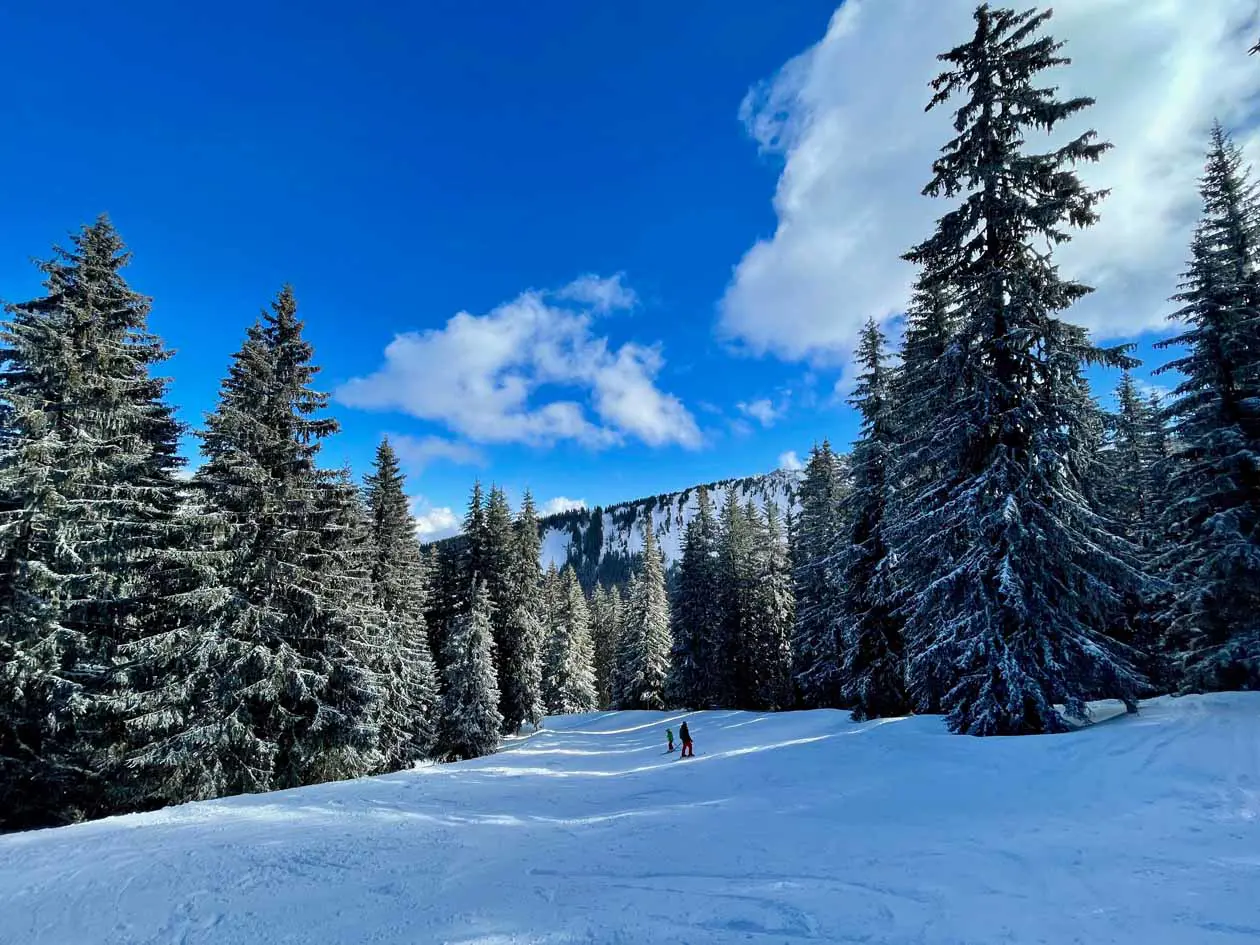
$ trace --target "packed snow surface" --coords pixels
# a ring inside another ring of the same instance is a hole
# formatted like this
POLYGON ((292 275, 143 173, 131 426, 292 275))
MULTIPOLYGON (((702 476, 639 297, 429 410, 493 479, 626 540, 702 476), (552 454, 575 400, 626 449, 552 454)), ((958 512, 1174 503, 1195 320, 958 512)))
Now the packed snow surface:
POLYGON ((1260 939, 1260 693, 1154 700, 1136 716, 1117 717, 1069 735, 1013 739, 949 737, 936 717, 853 724, 840 712, 694 714, 688 717, 698 755, 685 761, 664 753, 664 730, 683 716, 657 713, 594 714, 548 720, 540 733, 511 741, 497 757, 346 783, 197 804, 59 829, 0 837, 0 942, 14 945, 360 943, 597 943, 601 944, 850 942, 979 945, 983 943, 1255 945, 1260 939))

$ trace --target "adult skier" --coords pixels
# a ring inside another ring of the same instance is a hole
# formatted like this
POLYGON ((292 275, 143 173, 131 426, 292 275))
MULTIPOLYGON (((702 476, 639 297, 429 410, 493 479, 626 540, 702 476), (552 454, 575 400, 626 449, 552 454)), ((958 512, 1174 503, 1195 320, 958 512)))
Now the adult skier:
POLYGON ((694 757, 693 745, 688 726, 685 720, 680 727, 679 735, 682 743, 682 750, 679 758, 694 757))

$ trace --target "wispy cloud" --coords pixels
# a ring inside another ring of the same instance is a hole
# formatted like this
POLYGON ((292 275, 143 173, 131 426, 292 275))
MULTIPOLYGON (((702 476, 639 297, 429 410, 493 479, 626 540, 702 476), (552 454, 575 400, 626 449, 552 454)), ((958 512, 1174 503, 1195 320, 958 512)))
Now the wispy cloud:
POLYGON ((487 459, 481 450, 470 444, 434 436, 417 437, 403 434, 397 435, 391 434, 390 440, 402 463, 413 472, 419 472, 436 461, 445 461, 458 465, 484 465, 487 459))

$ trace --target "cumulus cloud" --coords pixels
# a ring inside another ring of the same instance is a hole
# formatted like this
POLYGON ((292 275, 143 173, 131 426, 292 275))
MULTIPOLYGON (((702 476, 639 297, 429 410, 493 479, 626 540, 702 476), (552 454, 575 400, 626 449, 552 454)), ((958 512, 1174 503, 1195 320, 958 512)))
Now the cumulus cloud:
POLYGON ((538 513, 543 516, 559 514, 563 512, 575 510, 583 510, 588 507, 585 499, 572 499, 562 496, 558 496, 542 504, 538 513))
POLYGON ((435 461, 446 461, 459 465, 483 465, 486 457, 479 449, 469 444, 436 436, 417 437, 408 435, 390 435, 390 441, 403 464, 416 472, 422 470, 435 461))
POLYGON ((435 507, 421 495, 411 499, 411 510, 415 523, 416 531, 421 541, 434 541, 458 534, 463 529, 460 517, 450 507, 435 507))
POLYGON ((473 443, 521 443, 544 446, 567 439, 595 448, 619 444, 632 437, 653 446, 676 444, 688 447, 700 446, 701 436, 693 416, 677 397, 656 387, 656 379, 665 362, 658 346, 629 342, 615 348, 591 329, 595 316, 634 305, 634 297, 617 276, 606 280, 587 275, 556 292, 528 291, 482 316, 460 311, 443 328, 397 335, 385 350, 385 362, 374 374, 347 382, 335 392, 341 404, 365 409, 396 410, 441 424, 473 443))
POLYGON ((804 469, 804 464, 796 452, 790 450, 781 454, 778 460, 777 468, 782 470, 791 471, 798 471, 804 469))
MULTIPOLYGON (((747 129, 765 151, 783 155, 784 165, 773 200, 779 223, 773 236, 756 243, 744 256, 721 303, 720 333, 753 353, 834 364, 848 356, 867 317, 885 320, 903 310, 915 272, 899 255, 924 238, 951 203, 920 196, 939 148, 952 136, 950 105, 925 113, 930 79, 942 68, 935 55, 971 37, 973 0, 848 0, 834 15, 824 38, 747 96, 740 110, 747 129)), ((1112 189, 1101 207, 1102 221, 1057 252, 1062 271, 1099 290, 1075 307, 1071 317, 1108 339, 1163 327, 1199 207, 1196 186, 1213 117, 1236 130, 1251 154, 1259 154, 1253 107, 1260 92, 1260 64, 1246 54, 1256 28, 1256 0, 1214 0, 1206 7, 1201 0, 1056 0, 1048 28, 1074 62, 1043 77, 1065 96, 1090 95, 1098 102, 1048 141, 1031 140, 1031 146, 1051 145, 1091 127, 1116 147, 1097 164, 1079 168, 1088 185, 1112 189)))

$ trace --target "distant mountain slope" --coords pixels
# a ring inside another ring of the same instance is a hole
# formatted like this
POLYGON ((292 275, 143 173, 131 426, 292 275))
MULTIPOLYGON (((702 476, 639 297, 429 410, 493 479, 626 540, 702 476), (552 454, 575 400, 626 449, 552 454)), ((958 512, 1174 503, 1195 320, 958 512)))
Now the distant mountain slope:
MULTIPOLYGON (((680 559, 683 531, 697 509, 698 484, 683 490, 591 509, 572 510, 541 519, 543 566, 554 564, 561 568, 570 563, 587 586, 597 581, 619 583, 627 579, 634 558, 642 549, 642 523, 649 520, 666 558, 667 567, 680 559)), ((731 491, 742 504, 751 501, 760 509, 770 500, 778 505, 781 514, 796 506, 796 491, 801 475, 799 471, 777 470, 767 474, 722 480, 706 484, 716 508, 720 509, 731 491)))

